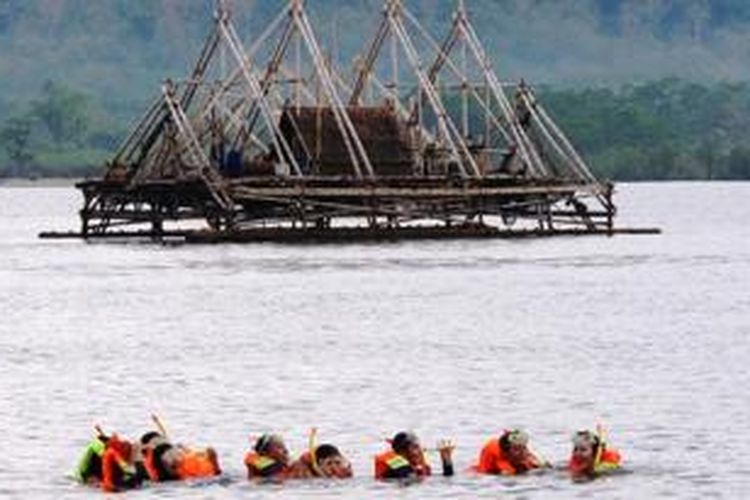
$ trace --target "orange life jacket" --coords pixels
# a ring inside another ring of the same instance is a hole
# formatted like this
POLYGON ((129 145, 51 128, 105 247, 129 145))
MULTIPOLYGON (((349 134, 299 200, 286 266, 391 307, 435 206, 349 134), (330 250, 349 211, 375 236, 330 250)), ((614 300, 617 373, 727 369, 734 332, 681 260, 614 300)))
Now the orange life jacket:
POLYGON ((431 467, 426 463, 415 467, 404 457, 394 451, 390 450, 377 455, 374 460, 375 476, 376 479, 389 479, 404 478, 412 476, 425 477, 431 475, 431 467))
POLYGON ((212 455, 209 451, 199 451, 186 450, 181 455, 176 465, 176 471, 179 479, 203 478, 215 476, 221 473, 216 457, 212 455))
POLYGON ((493 438, 485 444, 480 453, 479 462, 475 467, 476 472, 484 474, 490 474, 513 475, 533 469, 539 468, 537 461, 530 457, 519 467, 513 464, 505 454, 500 445, 499 439, 493 438))

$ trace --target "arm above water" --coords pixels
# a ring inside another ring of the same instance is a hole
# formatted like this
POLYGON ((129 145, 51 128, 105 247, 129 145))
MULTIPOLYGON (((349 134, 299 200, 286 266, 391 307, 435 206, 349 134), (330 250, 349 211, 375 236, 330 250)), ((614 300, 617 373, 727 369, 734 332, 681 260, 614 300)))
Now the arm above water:
POLYGON ((453 451, 456 449, 454 443, 448 440, 441 440, 438 444, 438 449, 442 463, 443 473, 443 477, 450 477, 454 475, 454 468, 452 458, 453 451))

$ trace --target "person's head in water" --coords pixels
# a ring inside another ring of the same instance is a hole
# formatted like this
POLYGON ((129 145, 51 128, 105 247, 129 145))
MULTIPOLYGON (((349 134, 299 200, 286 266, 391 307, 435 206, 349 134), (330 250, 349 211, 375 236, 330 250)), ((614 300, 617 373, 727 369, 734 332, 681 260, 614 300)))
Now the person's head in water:
POLYGON ((503 452, 510 462, 517 468, 525 464, 529 456, 528 444, 529 438, 527 433, 519 429, 506 430, 499 439, 500 446, 503 452))
POLYGON ((167 442, 163 435, 158 432, 153 431, 149 431, 142 435, 140 439, 140 444, 142 448, 152 448, 162 443, 167 442))
POLYGON ((283 440, 279 435, 273 434, 265 434, 256 441, 254 448, 255 452, 273 459, 285 465, 289 464, 289 453, 283 440))
POLYGON ((583 430, 574 434, 572 441, 573 445, 572 458, 576 465, 575 468, 578 472, 592 472, 594 468, 597 454, 600 443, 599 438, 593 433, 587 430, 583 430))
POLYGON ((398 432, 391 441, 391 444, 393 451, 406 458, 412 466, 418 466, 424 464, 424 453, 418 438, 413 432, 398 432))
POLYGON ((335 446, 328 444, 321 444, 315 450, 315 456, 317 467, 324 477, 342 479, 349 478, 353 476, 351 465, 335 446))

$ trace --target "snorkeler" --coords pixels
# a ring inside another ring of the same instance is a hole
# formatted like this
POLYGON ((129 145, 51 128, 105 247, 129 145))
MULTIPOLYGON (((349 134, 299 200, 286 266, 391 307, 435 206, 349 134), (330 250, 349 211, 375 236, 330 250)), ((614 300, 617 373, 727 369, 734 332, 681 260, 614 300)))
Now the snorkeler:
POLYGON ((603 437, 603 433, 600 428, 597 434, 587 430, 583 430, 576 433, 573 437, 573 448, 568 465, 568 470, 575 479, 579 479, 594 478, 600 475, 616 470, 620 468, 622 459, 619 451, 608 447, 603 437))
MULTIPOLYGON (((375 479, 392 479, 423 478, 432 475, 431 468, 426 459, 424 450, 415 434, 410 432, 398 432, 391 441, 391 450, 381 453, 375 457, 375 479)), ((443 469, 443 475, 447 477, 454 474, 452 459, 452 454, 454 447, 451 442, 443 441, 438 445, 443 469)))
POLYGON ((113 434, 107 441, 105 451, 101 458, 102 466, 102 473, 101 488, 107 492, 114 492, 123 491, 136 488, 140 486, 142 479, 137 473, 134 460, 133 445, 128 441, 122 440, 113 434))
POLYGON ((218 456, 213 448, 199 449, 198 450, 178 445, 173 445, 168 442, 163 442, 145 451, 144 462, 150 481, 159 482, 200 478, 206 478, 221 475, 221 470, 218 460, 218 456))
POLYGON ((78 481, 83 484, 99 485, 102 479, 102 458, 106 450, 106 445, 109 439, 106 435, 97 428, 97 434, 95 438, 88 443, 80 460, 77 468, 75 472, 75 476, 78 481))
POLYGON ((139 454, 142 464, 136 464, 144 469, 148 478, 154 482, 162 482, 166 481, 213 477, 221 474, 221 470, 216 452, 213 448, 195 449, 180 445, 174 445, 166 438, 166 431, 162 423, 156 416, 152 416, 161 432, 148 432, 141 437, 139 446, 140 450, 139 454))
POLYGON ((274 434, 263 434, 256 442, 252 451, 247 453, 244 460, 247 470, 248 479, 282 479, 288 474, 290 465, 289 452, 281 436, 274 434))
POLYGON ((522 474, 545 466, 544 462, 537 457, 529 448, 529 438, 527 433, 518 429, 513 430, 507 430, 498 438, 494 438, 487 442, 481 451, 478 464, 474 467, 476 471, 483 474, 512 475, 522 474))
POLYGON ((346 479, 351 478, 353 474, 351 464, 343 455, 338 448, 330 444, 323 444, 315 446, 313 450, 303 453, 301 457, 291 465, 286 477, 292 479, 307 479, 316 478, 339 479, 346 479))

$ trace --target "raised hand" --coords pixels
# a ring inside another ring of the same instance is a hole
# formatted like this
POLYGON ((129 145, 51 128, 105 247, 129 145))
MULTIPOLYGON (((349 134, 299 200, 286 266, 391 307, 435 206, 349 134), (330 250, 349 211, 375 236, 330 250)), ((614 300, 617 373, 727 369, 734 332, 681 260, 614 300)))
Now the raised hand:
POLYGON ((455 445, 452 440, 443 440, 438 441, 437 448, 440 454, 441 460, 444 462, 451 462, 452 458, 453 451, 455 450, 455 445))

